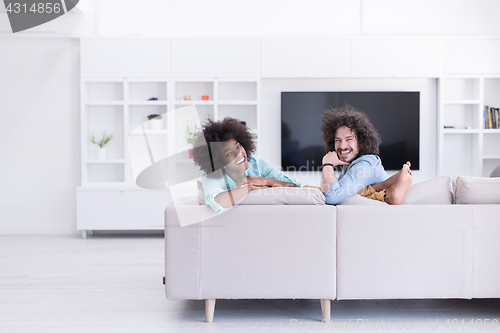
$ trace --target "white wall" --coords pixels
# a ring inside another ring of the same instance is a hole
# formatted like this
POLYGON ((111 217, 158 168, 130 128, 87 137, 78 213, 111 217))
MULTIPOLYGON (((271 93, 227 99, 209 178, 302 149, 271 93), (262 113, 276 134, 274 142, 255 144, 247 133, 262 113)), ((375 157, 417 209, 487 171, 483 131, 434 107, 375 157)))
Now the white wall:
POLYGON ((245 1, 223 0, 212 1, 200 0, 142 0, 140 6, 134 0, 107 0, 99 2, 98 33, 102 36, 160 36, 170 38, 208 37, 213 38, 229 37, 256 38, 329 38, 341 35, 373 35, 478 36, 500 36, 500 31, 497 22, 497 15, 500 10, 500 1, 496 0, 309 0, 261 0, 245 1))
POLYGON ((0 234, 38 234, 42 233, 61 234, 76 233, 76 187, 80 182, 80 151, 79 134, 80 130, 79 93, 79 42, 73 39, 23 39, 0 38, 0 173, 2 181, 0 196, 0 234))
POLYGON ((500 1, 495 0, 376 0, 362 0, 362 20, 363 24, 362 33, 368 35, 393 35, 406 36, 410 35, 433 36, 439 35, 444 36, 498 36, 500 32, 498 24, 498 14, 500 10, 500 1))
POLYGON ((171 38, 189 38, 195 36, 199 38, 223 37, 232 38, 292 37, 290 38, 324 37, 343 34, 352 35, 360 33, 360 0, 261 0, 245 1, 223 0, 212 1, 198 0, 142 0, 140 7, 136 1, 124 0, 107 0, 99 3, 99 33, 103 36, 159 36, 171 38))
MULTIPOLYGON (((223 0, 212 1, 200 0, 113 0, 80 0, 77 9, 57 19, 15 35, 20 38, 24 36, 45 37, 114 37, 215 38, 243 38, 272 39, 335 38, 340 36, 500 36, 500 29, 497 18, 500 8, 500 1, 496 0, 309 0, 263 0, 245 1, 223 0)), ((0 2, 0 34, 12 35, 3 2, 0 2)))
MULTIPOLYGON (((262 111, 263 119, 261 123, 261 132, 259 140, 267 144, 259 146, 259 155, 277 166, 281 165, 281 91, 292 91, 420 91, 420 170, 413 173, 415 183, 430 179, 436 176, 436 79, 285 79, 263 79, 261 84, 262 90, 262 111)), ((291 175, 306 185, 319 185, 320 174, 312 175, 305 173, 295 173, 291 175)))
MULTIPOLYGON (((2 179, 2 190, 0 194, 0 234, 61 233, 76 233, 76 187, 80 184, 79 105, 79 49, 77 40, 62 37, 107 37, 112 36, 141 38, 160 37, 196 39, 229 38, 294 39, 355 38, 366 39, 381 36, 438 36, 500 36, 500 27, 493 18, 500 10, 500 0, 359 0, 271 1, 236 2, 232 0, 209 1, 203 0, 147 0, 140 2, 129 0, 81 0, 87 11, 83 14, 69 14, 23 33, 11 35, 6 13, 0 13, 0 40, 0 172, 2 179)), ((422 91, 421 156, 422 172, 415 173, 416 182, 435 176, 435 82, 429 79, 399 80, 358 79, 336 80, 293 79, 289 80, 264 79, 262 83, 262 114, 268 117, 262 128, 261 140, 273 143, 261 150, 260 155, 279 165, 279 91, 284 90, 354 90, 382 88, 402 90, 401 85, 422 91)))

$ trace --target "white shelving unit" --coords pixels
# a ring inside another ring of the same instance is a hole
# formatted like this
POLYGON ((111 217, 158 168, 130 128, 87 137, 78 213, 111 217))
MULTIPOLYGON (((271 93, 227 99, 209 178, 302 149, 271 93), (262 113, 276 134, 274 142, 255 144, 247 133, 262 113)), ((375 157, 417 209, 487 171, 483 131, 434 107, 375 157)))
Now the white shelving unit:
MULTIPOLYGON (((154 206, 154 210, 164 209, 169 202, 168 193, 164 190, 145 190, 136 186, 129 154, 130 149, 134 152, 134 168, 143 169, 151 164, 150 156, 144 145, 144 134, 132 131, 147 121, 150 114, 164 114, 161 129, 145 128, 149 145, 158 152, 154 160, 159 160, 175 152, 186 151, 192 147, 187 143, 184 130, 189 119, 170 111, 195 104, 201 123, 208 117, 218 120, 228 116, 244 120, 254 133, 259 134, 260 112, 260 80, 240 78, 223 79, 217 78, 191 78, 187 79, 157 78, 135 79, 123 78, 83 78, 81 82, 81 140, 82 186, 78 188, 78 228, 86 236, 86 230, 107 229, 118 230, 163 229, 162 214, 155 213, 154 219, 149 212, 143 212, 145 221, 156 221, 152 223, 139 221, 138 216, 131 211, 127 215, 122 212, 114 214, 109 207, 121 207, 124 211, 128 210, 124 193, 134 190, 134 198, 145 207, 156 198, 162 203, 154 206), (106 146, 109 152, 106 160, 95 159, 95 148, 90 142, 90 136, 93 132, 98 139, 103 132, 113 134, 113 138, 106 146), (121 224, 113 220, 123 219, 126 216, 136 216, 132 219, 127 219, 121 224), (108 202, 102 202, 103 191, 108 191, 107 198, 108 202), (87 214, 89 209, 95 209, 99 214, 87 214), (208 100, 201 99, 203 95, 208 95, 208 100), (188 96, 192 100, 180 100, 188 96), (102 222, 96 226, 96 218, 102 222), (141 198, 141 192, 148 193, 141 198), (148 100, 154 97, 158 100, 148 100), (105 215, 106 221, 102 220, 105 215)), ((180 164, 192 162, 186 152, 186 158, 176 163, 180 164)), ((190 190, 197 192, 195 186, 190 190)))
POLYGON ((437 148, 438 160, 438 175, 450 174, 454 177, 461 175, 465 175, 489 177, 492 170, 500 164, 500 129, 484 129, 484 105, 500 107, 500 77, 486 76, 447 76, 439 78, 438 87, 438 144, 437 148))

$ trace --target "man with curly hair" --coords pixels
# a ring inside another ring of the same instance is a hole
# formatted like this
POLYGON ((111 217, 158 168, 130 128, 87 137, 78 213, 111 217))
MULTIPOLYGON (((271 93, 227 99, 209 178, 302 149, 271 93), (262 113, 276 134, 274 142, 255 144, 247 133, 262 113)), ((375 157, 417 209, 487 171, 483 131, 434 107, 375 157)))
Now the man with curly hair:
POLYGON ((355 194, 395 205, 402 204, 412 182, 412 174, 410 168, 410 162, 405 163, 398 173, 388 178, 378 155, 381 138, 365 114, 348 105, 342 108, 329 110, 324 110, 321 128, 325 147, 328 152, 323 158, 323 167, 321 181, 321 188, 328 204, 336 204, 355 194), (342 174, 337 178, 333 169, 338 166, 342 166, 342 174))
POLYGON ((297 182, 289 178, 282 172, 278 170, 270 163, 262 159, 251 155, 255 152, 255 135, 243 124, 237 119, 227 117, 220 121, 209 120, 202 126, 202 130, 198 135, 194 144, 193 153, 194 162, 207 174, 202 176, 202 180, 205 203, 219 214, 232 207, 250 191, 270 187, 296 187, 301 185, 297 182))

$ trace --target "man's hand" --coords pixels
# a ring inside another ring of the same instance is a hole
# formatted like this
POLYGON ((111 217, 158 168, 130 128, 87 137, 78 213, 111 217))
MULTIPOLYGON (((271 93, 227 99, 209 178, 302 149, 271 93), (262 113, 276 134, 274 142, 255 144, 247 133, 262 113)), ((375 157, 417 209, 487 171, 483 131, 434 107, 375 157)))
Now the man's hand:
POLYGON ((343 165, 349 165, 350 163, 342 161, 338 158, 337 152, 333 151, 330 151, 323 157, 322 164, 329 163, 333 164, 334 166, 343 165))

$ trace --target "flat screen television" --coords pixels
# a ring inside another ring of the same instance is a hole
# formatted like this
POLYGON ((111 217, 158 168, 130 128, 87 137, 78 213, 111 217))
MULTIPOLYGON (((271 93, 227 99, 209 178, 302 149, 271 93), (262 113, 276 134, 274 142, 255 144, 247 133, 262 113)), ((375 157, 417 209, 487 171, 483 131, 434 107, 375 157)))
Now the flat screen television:
POLYGON ((347 103, 367 114, 370 120, 381 137, 380 151, 379 155, 386 170, 399 170, 406 161, 410 161, 412 165, 412 170, 419 170, 419 108, 420 92, 394 92, 282 92, 281 98, 282 139, 281 143, 282 165, 284 171, 318 171, 322 163, 322 157, 326 154, 321 134, 322 111, 326 109, 342 107, 347 103))

